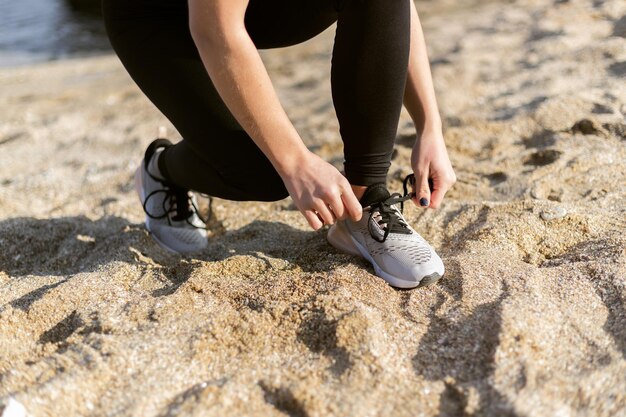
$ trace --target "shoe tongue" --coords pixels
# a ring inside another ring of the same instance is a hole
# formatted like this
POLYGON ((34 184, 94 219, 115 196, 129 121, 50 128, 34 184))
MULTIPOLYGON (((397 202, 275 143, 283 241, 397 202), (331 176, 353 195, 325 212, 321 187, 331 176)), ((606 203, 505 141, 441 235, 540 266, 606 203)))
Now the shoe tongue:
POLYGON ((177 187, 173 187, 172 191, 173 191, 176 201, 176 214, 172 218, 173 220, 178 221, 185 220, 190 217, 194 213, 190 210, 189 203, 189 198, 187 190, 177 187))
POLYGON ((389 198, 390 194, 386 187, 385 183, 379 183, 368 186, 360 200, 362 207, 366 207, 372 204, 380 202, 385 200, 389 198))

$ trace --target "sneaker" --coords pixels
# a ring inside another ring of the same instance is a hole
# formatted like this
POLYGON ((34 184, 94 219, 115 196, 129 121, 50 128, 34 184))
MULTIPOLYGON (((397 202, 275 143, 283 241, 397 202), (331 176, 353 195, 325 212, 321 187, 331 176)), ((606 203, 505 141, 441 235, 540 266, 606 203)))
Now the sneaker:
POLYGON ((144 158, 135 175, 135 186, 146 215, 146 227, 156 242, 165 249, 178 254, 196 252, 207 247, 206 222, 199 216, 195 197, 188 190, 178 186, 164 179, 158 178, 149 172, 150 161, 160 148, 166 148, 173 145, 170 141, 165 139, 157 139, 150 144, 145 153, 144 158))
POLYGON ((444 267, 442 261, 431 246, 409 225, 396 205, 402 205, 413 196, 407 192, 406 185, 410 175, 405 181, 405 196, 396 193, 391 196, 384 183, 368 186, 361 200, 363 207, 363 216, 360 221, 356 222, 349 219, 337 222, 330 229, 327 236, 329 243, 341 251, 365 258, 372 264, 377 275, 387 281, 390 285, 400 288, 414 288, 433 284, 444 275, 444 267))

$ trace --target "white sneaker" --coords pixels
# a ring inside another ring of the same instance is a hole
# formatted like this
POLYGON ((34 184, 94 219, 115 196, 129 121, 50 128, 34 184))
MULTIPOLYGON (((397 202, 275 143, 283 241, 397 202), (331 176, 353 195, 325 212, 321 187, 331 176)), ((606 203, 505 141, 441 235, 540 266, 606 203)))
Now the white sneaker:
POLYGON ((196 252, 206 248, 208 244, 205 221, 199 216, 195 197, 188 190, 156 177, 148 171, 150 161, 158 149, 172 146, 171 142, 165 139, 157 139, 151 143, 147 149, 143 160, 135 175, 135 186, 146 215, 146 227, 156 242, 165 249, 178 254, 196 252))
POLYGON ((385 280, 392 286, 400 288, 413 288, 433 284, 444 275, 444 267, 443 263, 432 247, 412 228, 408 225, 401 212, 395 205, 410 199, 410 195, 401 196, 397 194, 390 195, 384 184, 376 184, 367 188, 361 200, 364 207, 362 219, 357 222, 350 220, 339 221, 330 228, 327 238, 330 244, 343 252, 364 257, 372 264, 377 275, 385 280))

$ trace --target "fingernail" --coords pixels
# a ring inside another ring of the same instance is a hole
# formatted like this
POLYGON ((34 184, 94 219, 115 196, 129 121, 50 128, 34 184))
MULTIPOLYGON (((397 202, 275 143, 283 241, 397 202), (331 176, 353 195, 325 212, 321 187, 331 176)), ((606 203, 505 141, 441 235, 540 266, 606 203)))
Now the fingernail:
POLYGON ((429 205, 429 202, 427 198, 421 198, 419 201, 421 206, 426 207, 429 205))

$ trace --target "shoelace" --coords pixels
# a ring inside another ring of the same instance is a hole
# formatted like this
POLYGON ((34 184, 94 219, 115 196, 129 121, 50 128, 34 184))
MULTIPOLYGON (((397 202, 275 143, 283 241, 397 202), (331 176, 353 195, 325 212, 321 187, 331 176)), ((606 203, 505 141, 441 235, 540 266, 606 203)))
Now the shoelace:
MULTIPOLYGON (((143 203, 143 209, 147 216, 154 219, 160 219, 167 218, 171 226, 171 220, 178 221, 185 221, 190 225, 196 228, 203 229, 204 227, 194 225, 189 219, 195 214, 199 217, 202 222, 206 224, 210 220, 202 217, 190 194, 187 190, 177 187, 169 187, 156 190, 147 195, 143 203), (163 214, 159 216, 154 215, 148 211, 147 206, 149 199, 160 193, 166 194, 162 204, 163 214), (174 214, 170 221, 170 214, 174 214), (166 208, 169 204, 169 209, 166 208), (178 203, 185 202, 182 204, 178 203)), ((211 213, 212 198, 209 198, 209 213, 211 213)))
POLYGON ((408 225, 405 221, 402 216, 405 201, 410 200, 416 194, 408 191, 408 184, 414 184, 415 179, 413 173, 404 178, 403 184, 404 194, 402 197, 399 193, 395 193, 385 200, 380 202, 371 204, 370 207, 369 225, 373 219, 384 231, 382 239, 370 229, 370 234, 373 239, 381 243, 385 242, 390 233, 410 234, 412 233, 408 225), (391 206, 400 204, 400 213, 391 206), (375 214, 379 213, 381 219, 374 219, 375 214))

